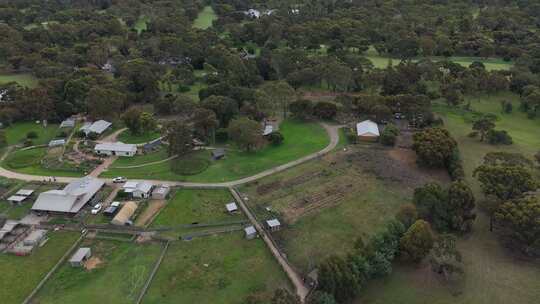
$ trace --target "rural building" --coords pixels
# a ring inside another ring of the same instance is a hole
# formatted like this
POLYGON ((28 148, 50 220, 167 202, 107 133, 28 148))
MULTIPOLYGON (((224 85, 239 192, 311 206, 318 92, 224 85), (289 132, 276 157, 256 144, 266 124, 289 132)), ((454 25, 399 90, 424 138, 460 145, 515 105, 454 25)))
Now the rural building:
POLYGON ((91 249, 87 247, 80 247, 72 256, 69 261, 70 265, 73 267, 81 267, 85 264, 83 263, 88 260, 91 256, 91 249))
POLYGON ((369 141, 374 141, 378 140, 379 135, 379 130, 378 125, 374 122, 370 120, 359 122, 356 126, 357 135, 360 140, 369 141))
POLYGON ((232 202, 227 204, 226 203, 226 208, 227 212, 232 213, 236 212, 238 211, 238 207, 237 207, 236 203, 232 202))
POLYGON ((152 152, 156 150, 161 146, 162 142, 161 138, 160 138, 153 140, 144 144, 142 148, 143 150, 143 152, 147 153, 152 152))
POLYGON ((281 224, 278 219, 271 219, 266 221, 267 227, 270 231, 277 231, 281 229, 281 224))
POLYGON ((6 199, 13 205, 20 204, 29 197, 26 196, 14 195, 11 196, 6 199))
POLYGON ((265 136, 269 135, 273 133, 273 126, 271 125, 265 125, 263 132, 263 136, 265 136))
POLYGON ((161 200, 166 199, 166 198, 170 191, 170 186, 168 185, 158 185, 152 192, 152 198, 161 200))
POLYGON ((94 150, 96 154, 100 155, 104 155, 111 156, 111 155, 118 156, 125 156, 132 157, 137 153, 137 149, 136 145, 132 144, 125 144, 121 142, 117 142, 113 143, 104 143, 96 144, 94 150))
POLYGON ((87 137, 90 133, 94 133, 100 135, 112 125, 113 124, 104 120, 98 120, 98 121, 91 123, 87 123, 82 126, 79 130, 85 133, 87 137))
POLYGON ((104 182, 96 178, 86 176, 70 183, 62 190, 50 190, 41 193, 32 207, 32 210, 57 213, 65 213, 74 214, 80 211, 96 194, 105 184, 104 182))
POLYGON ((0 229, 0 251, 4 250, 11 244, 16 241, 19 237, 27 231, 28 227, 22 224, 18 221, 12 220, 6 220, 0 229))
POLYGON ((73 118, 69 118, 61 122, 60 127, 61 128, 74 128, 75 126, 75 120, 73 118))
POLYGON ((110 206, 106 208, 103 212, 104 215, 107 216, 114 216, 118 210, 119 207, 115 206, 110 206))
POLYGON ((137 203, 133 202, 134 201, 129 201, 124 204, 122 208, 116 215, 111 222, 111 224, 116 225, 122 226, 128 224, 128 222, 131 218, 131 217, 135 212, 138 206, 137 203))
POLYGON ((31 189, 20 189, 14 194, 20 196, 25 196, 27 197, 33 194, 35 190, 31 189))
POLYGON ((225 154, 225 149, 221 148, 217 148, 219 149, 212 150, 211 155, 212 153, 212 158, 215 160, 219 160, 225 157, 226 153, 225 154))
POLYGON ((257 236, 257 232, 254 226, 247 226, 249 227, 245 227, 244 230, 246 239, 250 240, 255 238, 257 236))
POLYGON ((124 184, 123 188, 124 192, 129 193, 131 193, 132 197, 137 198, 149 198, 153 188, 153 184, 149 182, 145 181, 129 181, 124 184))
POLYGON ((23 241, 23 245, 26 246, 31 246, 33 247, 38 245, 44 240, 47 233, 47 230, 41 229, 36 229, 31 232, 23 241))
POLYGON ((66 141, 65 139, 54 139, 56 140, 51 140, 48 145, 48 147, 52 147, 61 146, 65 145, 66 141))

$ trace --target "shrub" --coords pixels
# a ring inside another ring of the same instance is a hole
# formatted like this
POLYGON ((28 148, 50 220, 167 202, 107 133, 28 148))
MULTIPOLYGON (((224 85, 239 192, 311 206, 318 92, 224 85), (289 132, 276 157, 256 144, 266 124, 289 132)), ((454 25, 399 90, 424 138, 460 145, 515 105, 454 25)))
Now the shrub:
POLYGON ((34 145, 33 141, 32 140, 27 138, 27 139, 24 140, 23 145, 25 147, 29 147, 34 145))
POLYGON ((382 133, 380 137, 380 140, 383 145, 392 146, 395 144, 397 137, 399 134, 399 129, 393 124, 387 124, 382 133))
POLYGON ((98 134, 94 132, 90 132, 87 136, 87 138, 91 140, 94 140, 98 139, 99 135, 98 134))
POLYGON ((352 128, 346 128, 345 131, 345 133, 348 143, 355 144, 358 142, 358 137, 354 129, 352 128))
POLYGON ((183 84, 179 84, 177 90, 178 92, 183 93, 190 91, 190 87, 183 84))
POLYGON ((279 132, 273 132, 267 136, 268 140, 270 141, 272 145, 277 146, 281 145, 283 143, 284 139, 283 135, 279 132))
POLYGON ((68 136, 67 132, 63 131, 60 131, 57 135, 57 137, 62 138, 66 138, 68 136))
POLYGON ((33 139, 38 138, 38 136, 37 132, 33 131, 29 131, 26 135, 26 138, 29 139, 33 139))
POLYGON ((322 101, 315 104, 315 105, 313 109, 314 115, 322 119, 332 119, 336 116, 337 112, 337 108, 336 104, 331 102, 322 101))
POLYGON ((433 246, 434 242, 434 236, 430 226, 428 222, 421 220, 417 220, 407 231, 400 240, 400 245, 401 251, 406 257, 410 259, 414 262, 419 262, 429 253, 433 246))
POLYGON ((468 134, 467 136, 471 138, 477 138, 479 134, 479 132, 477 131, 473 131, 469 133, 468 134))
POLYGON ((228 141, 229 137, 228 134, 228 130, 223 128, 216 130, 215 135, 216 142, 220 142, 222 143, 228 141))
POLYGON ((487 134, 487 139, 490 144, 498 144, 511 145, 513 142, 512 137, 504 130, 495 130, 491 129, 487 134))

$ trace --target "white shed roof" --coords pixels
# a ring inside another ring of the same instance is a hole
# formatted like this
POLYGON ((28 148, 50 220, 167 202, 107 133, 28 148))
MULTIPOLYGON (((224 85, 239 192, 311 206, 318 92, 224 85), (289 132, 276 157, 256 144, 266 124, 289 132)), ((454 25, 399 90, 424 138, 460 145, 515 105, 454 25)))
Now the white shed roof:
POLYGON ((93 133, 101 134, 108 128, 113 124, 104 120, 99 120, 97 121, 96 121, 91 124, 87 124, 83 125, 80 130, 86 133, 86 134, 93 133))
POLYGON ((113 143, 104 143, 96 144, 94 150, 97 151, 106 151, 125 152, 131 152, 135 153, 137 150, 137 146, 134 144, 127 144, 120 142, 117 142, 113 143))
POLYGON ((124 191, 129 193, 132 192, 136 191, 140 191, 144 193, 149 193, 153 186, 153 184, 147 181, 127 181, 123 186, 124 191))
POLYGON ((271 219, 266 221, 268 226, 271 227, 279 227, 280 225, 280 223, 278 219, 271 219))
POLYGON ((18 190, 15 194, 15 195, 20 196, 29 196, 35 191, 32 189, 22 189, 18 190))
POLYGON ((232 212, 238 210, 238 208, 236 204, 236 203, 233 202, 231 203, 226 204, 226 208, 228 212, 232 212))
POLYGON ((246 235, 251 235, 256 233, 256 228, 255 230, 254 226, 249 226, 245 228, 244 229, 246 235))
POLYGON ((358 136, 370 136, 377 137, 379 136, 379 132, 378 125, 374 122, 370 120, 366 120, 361 122, 356 125, 357 133, 358 136))
POLYGON ((20 202, 24 201, 27 197, 28 196, 24 196, 14 195, 9 197, 8 196, 7 200, 13 202, 20 202))
POLYGON ((69 262, 73 262, 78 263, 84 260, 84 259, 87 255, 91 253, 91 249, 87 247, 81 247, 73 254, 69 261, 69 262))
POLYGON ((60 146, 65 144, 66 142, 66 140, 64 139, 54 139, 56 140, 51 140, 48 145, 50 147, 60 146))

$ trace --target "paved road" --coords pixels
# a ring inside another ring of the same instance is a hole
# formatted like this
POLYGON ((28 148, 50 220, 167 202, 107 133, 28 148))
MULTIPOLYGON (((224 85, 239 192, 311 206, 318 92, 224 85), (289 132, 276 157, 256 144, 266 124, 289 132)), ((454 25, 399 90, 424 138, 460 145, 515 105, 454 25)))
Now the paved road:
MULTIPOLYGON (((330 143, 323 149, 318 152, 309 155, 282 165, 269 169, 248 177, 237 180, 227 182, 215 183, 203 183, 185 182, 156 180, 146 180, 155 184, 167 184, 173 186, 178 186, 196 188, 227 188, 236 186, 251 182, 283 171, 303 163, 320 157, 332 151, 337 145, 339 141, 339 133, 338 131, 341 126, 331 125, 324 123, 321 124, 328 134, 330 138, 330 143)), ((0 166, 0 176, 16 179, 30 181, 41 181, 48 180, 51 176, 42 176, 19 173, 8 170, 0 166)), ((56 177, 56 182, 63 183, 68 183, 79 178, 75 177, 56 177)), ((102 178, 103 181, 108 182, 112 182, 112 179, 102 178)))

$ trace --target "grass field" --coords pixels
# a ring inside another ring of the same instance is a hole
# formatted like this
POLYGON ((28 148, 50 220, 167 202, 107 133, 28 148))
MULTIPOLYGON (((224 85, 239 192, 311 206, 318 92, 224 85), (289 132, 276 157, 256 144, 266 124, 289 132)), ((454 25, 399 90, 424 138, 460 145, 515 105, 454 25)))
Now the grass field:
POLYGON ((159 150, 155 152, 145 154, 137 155, 133 157, 124 157, 118 158, 110 168, 112 169, 116 167, 125 167, 142 165, 159 161, 168 158, 167 149, 164 147, 159 150))
POLYGON ((148 30, 147 29, 147 24, 150 20, 150 18, 146 16, 142 15, 144 16, 140 16, 139 18, 133 26, 133 29, 135 29, 139 35, 144 31, 148 30))
POLYGON ((212 24, 213 20, 217 19, 217 16, 211 6, 206 6, 198 15, 196 19, 194 20, 193 27, 201 29, 206 29, 212 26, 212 24))
POLYGON ((22 86, 28 87, 30 88, 34 88, 38 86, 38 79, 31 74, 27 73, 19 73, 15 74, 0 74, 0 84, 3 84, 11 82, 15 82, 22 86))
POLYGON ((158 138, 161 136, 160 132, 156 131, 143 133, 144 134, 133 134, 128 130, 125 131, 121 133, 120 133, 118 137, 118 141, 131 144, 139 144, 148 142, 158 138))
POLYGON ((22 302, 45 275, 59 260, 72 245, 79 236, 79 233, 67 232, 48 232, 49 239, 45 245, 36 249, 30 256, 22 257, 4 254, 0 254, 0 267, 2 274, 0 277, 0 296, 2 304, 18 304, 22 302))
POLYGON ((258 239, 249 241, 244 239, 241 233, 235 233, 225 235, 197 238, 189 242, 176 242, 172 243, 143 301, 144 304, 210 303, 215 304, 237 304, 246 303, 245 300, 248 295, 255 295, 261 299, 261 303, 268 303, 274 290, 281 287, 288 287, 288 280, 265 246, 262 240, 258 239))
POLYGON ((33 148, 35 149, 21 150, 10 153, 3 162, 2 165, 11 170, 22 173, 34 175, 55 176, 61 176, 76 177, 83 176, 84 172, 74 167, 70 167, 66 162, 66 170, 58 169, 50 169, 46 168, 41 165, 41 159, 47 154, 47 148, 33 148))
POLYGON ((103 303, 126 304, 135 302, 159 255, 161 247, 157 244, 139 244, 117 241, 85 240, 83 246, 91 247, 94 260, 98 257, 99 261, 94 269, 74 268, 67 263, 62 266, 49 280, 38 294, 34 302, 44 304, 51 303, 103 303))
MULTIPOLYGON (((229 150, 225 159, 212 162, 207 170, 195 175, 186 176, 178 175, 171 171, 171 167, 169 162, 162 163, 138 168, 122 169, 115 169, 114 167, 119 165, 115 162, 109 170, 102 175, 106 177, 123 176, 130 178, 148 178, 166 180, 177 180, 199 182, 219 182, 233 180, 252 175, 265 170, 288 162, 322 149, 327 145, 329 140, 324 129, 315 123, 304 123, 291 120, 287 120, 280 125, 280 131, 284 136, 285 140, 281 146, 268 146, 261 150, 256 152, 242 152, 235 149, 229 150)), ((210 151, 200 151, 199 153, 206 153, 210 159, 210 151)), ((137 162, 137 155, 132 162, 137 162)))
POLYGON ((28 132, 33 131, 37 133, 38 137, 32 140, 34 145, 38 145, 48 143, 52 139, 53 139, 58 131, 58 124, 48 124, 45 129, 42 124, 37 124, 34 122, 21 122, 19 123, 15 123, 5 128, 6 136, 7 141, 8 145, 13 145, 22 142, 27 137, 28 132))

